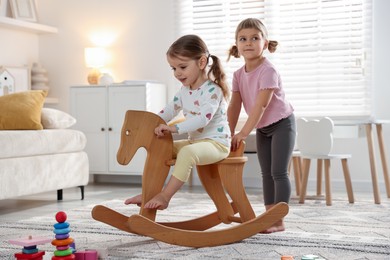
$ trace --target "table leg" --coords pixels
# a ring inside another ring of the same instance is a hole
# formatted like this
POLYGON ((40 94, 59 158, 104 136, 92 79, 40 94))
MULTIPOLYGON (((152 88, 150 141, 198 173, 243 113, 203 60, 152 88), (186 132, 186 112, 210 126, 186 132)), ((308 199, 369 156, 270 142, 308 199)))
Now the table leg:
POLYGON ((366 134, 367 138, 369 155, 370 161, 371 173, 373 189, 374 196, 374 200, 376 204, 381 204, 380 199, 378 183, 376 170, 375 161, 375 157, 373 143, 372 127, 371 123, 365 125, 366 134))
POLYGON ((390 198, 390 181, 389 177, 388 168, 386 157, 386 152, 385 150, 383 137, 382 130, 382 124, 376 124, 377 133, 379 146, 381 159, 382 163, 385 185, 387 193, 387 197, 390 198))

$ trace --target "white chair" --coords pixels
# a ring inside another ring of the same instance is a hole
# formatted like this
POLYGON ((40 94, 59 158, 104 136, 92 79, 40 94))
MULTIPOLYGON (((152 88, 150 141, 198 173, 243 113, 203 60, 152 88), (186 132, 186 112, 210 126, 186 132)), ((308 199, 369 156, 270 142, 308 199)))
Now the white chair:
POLYGON ((330 163, 331 159, 341 159, 348 198, 350 203, 354 203, 354 197, 347 159, 352 156, 349 154, 330 154, 333 144, 333 133, 334 125, 332 119, 325 117, 320 120, 307 120, 303 118, 297 119, 297 134, 298 132, 297 140, 301 158, 302 160, 302 165, 303 173, 301 187, 299 193, 300 196, 299 203, 304 203, 305 199, 309 174, 310 164, 312 159, 317 159, 317 195, 321 195, 322 175, 322 164, 324 161, 325 175, 325 185, 326 205, 330 206, 332 203, 331 189, 330 172, 330 163))

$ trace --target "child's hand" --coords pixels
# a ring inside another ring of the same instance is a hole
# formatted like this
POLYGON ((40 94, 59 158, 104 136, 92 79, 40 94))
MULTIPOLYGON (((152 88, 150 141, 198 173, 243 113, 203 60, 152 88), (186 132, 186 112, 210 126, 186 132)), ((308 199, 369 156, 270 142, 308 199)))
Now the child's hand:
POLYGON ((169 126, 164 124, 160 124, 159 126, 155 128, 155 131, 154 131, 157 136, 160 137, 164 136, 166 132, 172 132, 172 133, 176 132, 176 127, 174 126, 169 126))
POLYGON ((231 145, 231 149, 232 151, 236 151, 239 146, 241 142, 241 141, 245 140, 247 136, 246 136, 240 132, 236 134, 232 137, 231 145))

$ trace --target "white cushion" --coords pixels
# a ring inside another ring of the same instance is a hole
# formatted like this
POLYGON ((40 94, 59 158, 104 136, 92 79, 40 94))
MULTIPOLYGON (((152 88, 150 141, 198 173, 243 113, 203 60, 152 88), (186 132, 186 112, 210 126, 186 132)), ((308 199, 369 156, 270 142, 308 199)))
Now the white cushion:
POLYGON ((87 140, 85 134, 80 131, 72 129, 45 129, 43 130, 20 130, 0 131, 0 159, 4 158, 23 157, 41 155, 63 153, 76 152, 81 151, 85 148, 87 140))
POLYGON ((48 108, 42 108, 41 117, 41 122, 44 129, 63 129, 68 128, 72 126, 76 123, 76 119, 70 115, 62 111, 56 109, 48 108))

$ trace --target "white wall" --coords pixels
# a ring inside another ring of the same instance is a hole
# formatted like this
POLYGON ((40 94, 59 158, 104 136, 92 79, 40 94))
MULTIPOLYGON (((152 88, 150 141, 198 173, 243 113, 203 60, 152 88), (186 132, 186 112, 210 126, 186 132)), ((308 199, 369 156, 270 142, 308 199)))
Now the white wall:
POLYGON ((69 112, 69 101, 68 96, 69 86, 74 85, 87 84, 87 75, 89 70, 84 65, 84 47, 96 46, 93 40, 98 34, 105 34, 104 39, 108 41, 107 48, 111 58, 107 68, 114 76, 115 81, 153 79, 172 86, 173 76, 166 61, 165 52, 174 39, 174 24, 173 1, 146 0, 140 1, 120 0, 110 1, 88 0, 79 1, 75 0, 39 0, 38 6, 40 22, 46 24, 57 27, 59 31, 58 34, 41 36, 39 44, 39 55, 40 61, 49 73, 51 89, 49 96, 60 97, 59 108, 69 112))
POLYGON ((26 65, 30 67, 33 62, 39 59, 38 50, 38 37, 37 35, 25 32, 10 30, 12 29, 2 28, 0 25, 0 48, 1 52, 0 57, 0 65, 7 66, 22 66, 26 65))
MULTIPOLYGON (((0 56, 0 64, 18 66, 38 61, 48 70, 51 88, 49 96, 58 97, 60 102, 56 107, 69 112, 69 85, 87 84, 86 78, 88 71, 84 64, 84 48, 93 45, 91 38, 95 32, 111 32, 114 36, 114 41, 108 46, 112 59, 108 69, 112 71, 117 82, 128 79, 152 79, 160 81, 170 86, 169 96, 171 96, 177 84, 166 61, 165 52, 176 36, 174 32, 174 0, 117 0, 113 1, 91 0, 69 0, 65 1, 57 0, 38 0, 38 15, 41 23, 58 27, 58 34, 45 34, 38 36, 33 34, 11 31, 0 27, 0 49, 4 51, 0 56)), ((390 9, 390 1, 374 0, 374 18, 373 71, 374 107, 377 118, 390 119, 390 103, 388 99, 390 92, 388 80, 388 62, 390 58, 390 37, 387 26, 390 22, 390 18, 386 11, 390 9)), ((354 186, 364 186, 371 189, 371 179, 366 138, 336 140, 335 152, 350 152, 353 156, 349 163, 354 186)), ((259 171, 255 156, 251 156, 245 174, 253 186, 260 186, 259 171)), ((384 136, 388 153, 387 159, 390 163, 390 124, 384 126, 384 136)), ((343 183, 340 164, 335 163, 333 167, 333 179, 343 183)), ((376 150, 378 178, 383 187, 383 176, 378 151, 376 150)), ((382 195, 385 191, 381 186, 382 195)))

